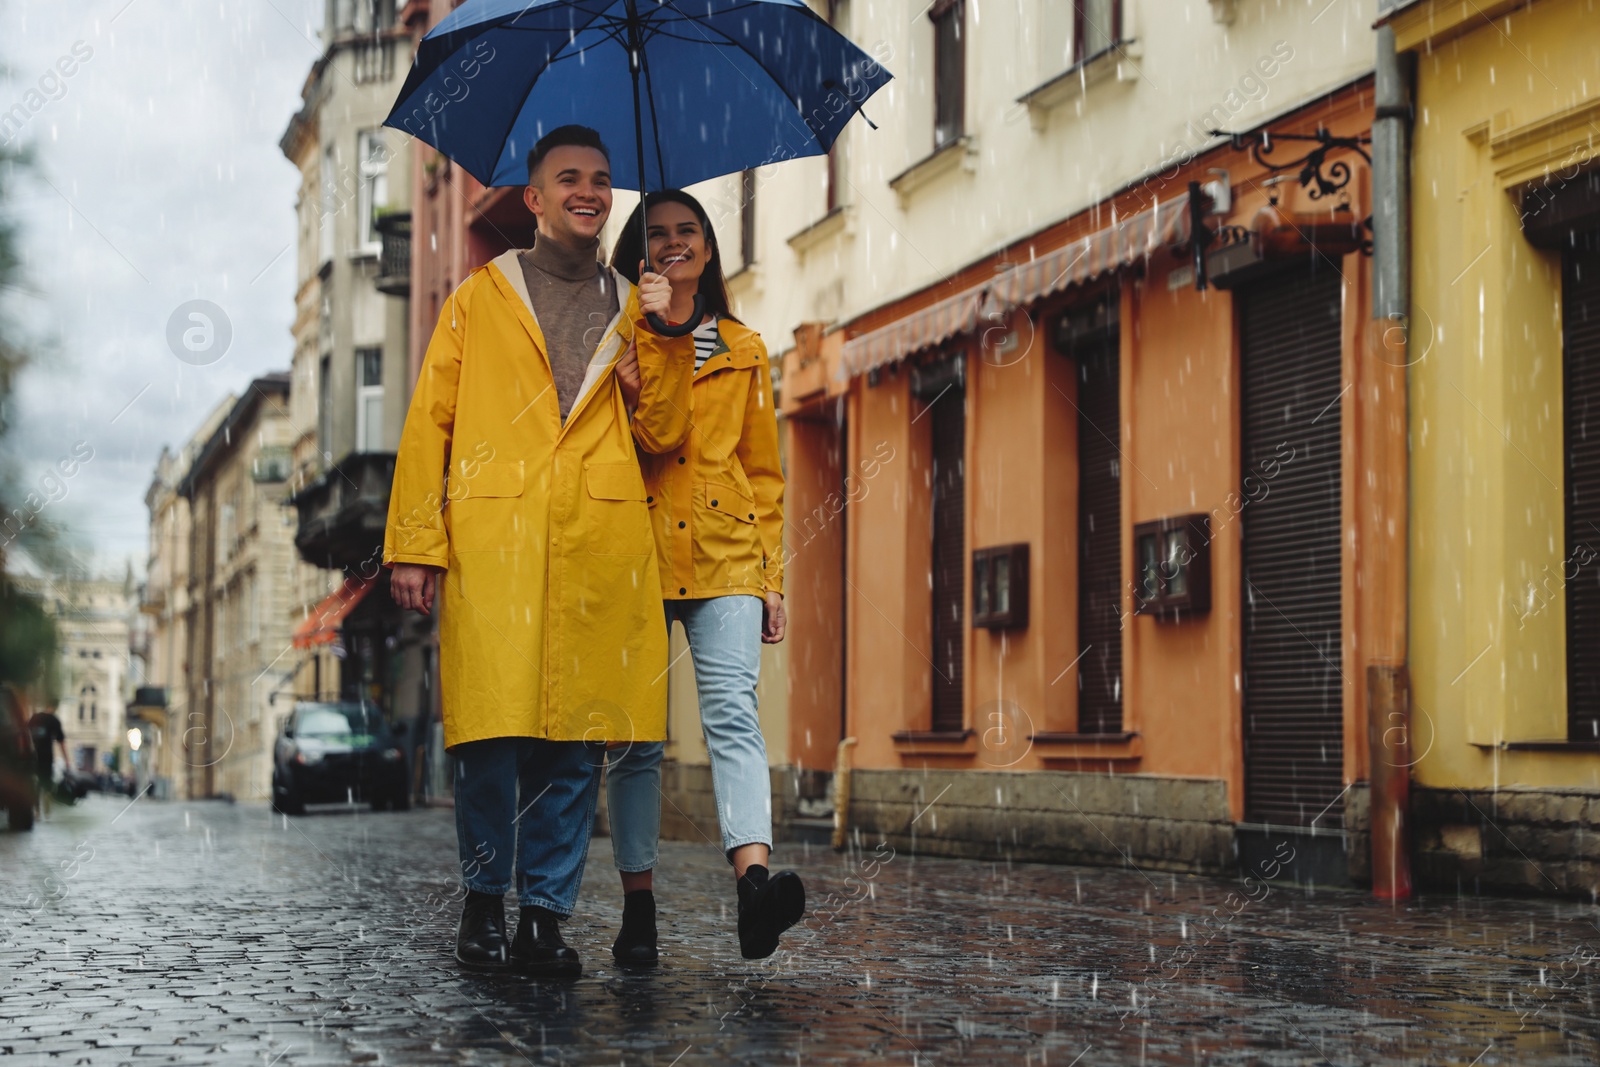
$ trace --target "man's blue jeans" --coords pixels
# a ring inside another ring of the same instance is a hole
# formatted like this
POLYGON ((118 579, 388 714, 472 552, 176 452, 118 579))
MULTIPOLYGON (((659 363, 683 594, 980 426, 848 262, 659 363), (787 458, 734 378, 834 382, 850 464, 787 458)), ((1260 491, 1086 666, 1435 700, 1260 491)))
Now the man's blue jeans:
MULTIPOLYGON (((684 624, 694 667, 702 725, 708 749, 724 854, 752 842, 772 845, 771 782, 758 713, 756 685, 759 679, 763 601, 747 594, 664 602, 669 630, 674 617, 684 624)), ((608 753, 607 788, 614 861, 621 872, 651 870, 657 863, 661 813, 660 767, 664 746, 661 742, 636 742, 608 753)))
POLYGON ((517 875, 517 894, 520 906, 541 906, 566 919, 573 913, 581 883, 598 795, 599 772, 604 756, 604 743, 511 737, 463 743, 450 749, 455 765, 455 809, 463 882, 472 891, 502 895, 510 889, 513 868, 517 875))

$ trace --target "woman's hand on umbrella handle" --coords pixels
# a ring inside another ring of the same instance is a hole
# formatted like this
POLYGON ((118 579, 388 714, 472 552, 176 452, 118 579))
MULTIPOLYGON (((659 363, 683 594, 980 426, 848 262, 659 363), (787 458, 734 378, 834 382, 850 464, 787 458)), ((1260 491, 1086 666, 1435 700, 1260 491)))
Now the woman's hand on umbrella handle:
POLYGON ((669 280, 663 275, 648 271, 645 263, 641 261, 638 288, 638 296, 641 312, 647 316, 653 314, 664 318, 670 313, 672 292, 669 280))
POLYGON ((671 338, 682 337, 692 332, 699 324, 704 312, 704 299, 698 292, 694 298, 693 309, 687 322, 670 326, 665 318, 670 312, 672 292, 670 283, 664 276, 645 271, 646 264, 641 260, 638 293, 640 307, 651 329, 660 336, 671 338))

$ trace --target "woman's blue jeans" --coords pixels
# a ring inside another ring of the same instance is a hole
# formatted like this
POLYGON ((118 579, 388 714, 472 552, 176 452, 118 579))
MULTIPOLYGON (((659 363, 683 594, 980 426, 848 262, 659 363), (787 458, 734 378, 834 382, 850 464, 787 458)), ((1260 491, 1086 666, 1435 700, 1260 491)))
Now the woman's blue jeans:
MULTIPOLYGON (((751 843, 772 844, 771 783, 757 706, 764 601, 748 594, 664 602, 668 629, 675 618, 684 623, 697 683, 701 721, 709 753, 724 854, 751 843)), ((650 870, 657 864, 662 798, 660 785, 663 742, 636 742, 607 753, 607 791, 614 861, 621 872, 650 870)))
POLYGON ((591 836, 605 744, 517 737, 505 737, 462 743, 449 750, 455 762, 455 809, 463 882, 468 890, 503 895, 510 889, 514 869, 520 906, 542 906, 564 918, 570 916, 576 904, 591 836))

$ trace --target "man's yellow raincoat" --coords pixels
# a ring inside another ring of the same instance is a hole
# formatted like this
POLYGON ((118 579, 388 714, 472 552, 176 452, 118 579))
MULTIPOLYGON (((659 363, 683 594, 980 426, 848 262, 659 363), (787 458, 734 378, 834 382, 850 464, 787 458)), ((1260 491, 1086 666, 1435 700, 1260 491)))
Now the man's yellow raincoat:
POLYGON ((635 289, 613 271, 623 310, 605 329, 579 395, 563 424, 542 334, 526 290, 515 250, 472 273, 443 308, 412 397, 397 457, 383 561, 444 567, 437 593, 445 745, 512 736, 564 740, 661 740, 665 737, 667 644, 647 497, 614 364, 634 339, 643 387, 631 430, 643 448, 666 451, 678 446, 687 435, 694 357, 692 337, 664 340, 643 326, 635 289))

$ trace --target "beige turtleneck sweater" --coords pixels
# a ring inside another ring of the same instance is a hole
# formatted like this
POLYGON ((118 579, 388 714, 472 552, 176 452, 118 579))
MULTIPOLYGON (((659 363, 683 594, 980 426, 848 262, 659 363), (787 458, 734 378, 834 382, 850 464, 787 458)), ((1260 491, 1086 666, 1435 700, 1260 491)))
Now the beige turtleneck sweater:
POLYGON ((533 248, 518 253, 524 279, 546 346, 563 422, 567 418, 580 391, 589 364, 605 332, 620 307, 612 273, 598 262, 599 240, 575 251, 548 239, 540 239, 533 248))

